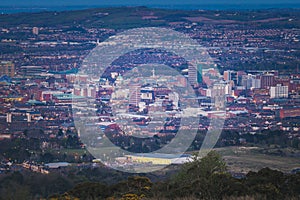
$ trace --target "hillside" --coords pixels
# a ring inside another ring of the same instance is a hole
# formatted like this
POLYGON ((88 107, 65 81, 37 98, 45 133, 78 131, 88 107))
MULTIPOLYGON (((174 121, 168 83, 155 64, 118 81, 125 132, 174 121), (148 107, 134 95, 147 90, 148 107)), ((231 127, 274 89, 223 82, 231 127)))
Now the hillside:
POLYGON ((109 28, 129 28, 149 26, 164 26, 171 22, 175 22, 194 21, 202 23, 216 23, 222 24, 226 23, 247 24, 255 23, 267 26, 288 27, 299 28, 300 24, 299 9, 290 10, 290 9, 254 11, 185 11, 175 10, 153 9, 145 7, 120 7, 116 8, 102 8, 72 11, 50 12, 29 13, 7 14, 0 15, 0 27, 25 26, 37 26, 41 27, 46 26, 63 26, 78 25, 86 27, 109 28), (286 23, 287 19, 293 19, 293 20, 286 23))

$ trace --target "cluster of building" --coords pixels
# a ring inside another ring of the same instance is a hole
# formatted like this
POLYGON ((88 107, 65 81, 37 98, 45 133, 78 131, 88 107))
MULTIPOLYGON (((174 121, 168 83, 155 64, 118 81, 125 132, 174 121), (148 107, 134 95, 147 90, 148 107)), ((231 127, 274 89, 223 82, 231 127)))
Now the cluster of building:
MULTIPOLYGON (((45 132, 62 129, 75 129, 72 118, 71 109, 72 101, 85 101, 87 97, 103 102, 107 105, 97 110, 101 121, 107 121, 107 117, 112 114, 112 110, 107 103, 110 101, 115 104, 129 104, 128 111, 138 124, 145 125, 149 122, 146 116, 149 112, 165 112, 175 116, 174 112, 180 112, 180 96, 188 96, 188 90, 184 90, 191 84, 197 96, 200 108, 196 113, 203 116, 216 117, 222 109, 217 108, 226 108, 226 116, 232 120, 232 116, 248 115, 248 120, 264 119, 271 120, 279 124, 287 118, 299 117, 299 110, 300 74, 283 75, 275 70, 265 71, 255 70, 243 71, 225 70, 222 75, 213 67, 202 67, 206 64, 199 64, 195 67, 191 66, 182 70, 183 76, 169 76, 166 83, 154 71, 152 76, 153 80, 148 84, 132 84, 115 92, 116 85, 124 84, 122 73, 118 71, 112 71, 107 77, 103 77, 95 84, 89 84, 89 77, 85 75, 78 75, 76 70, 67 70, 59 73, 47 71, 40 66, 23 66, 18 73, 10 74, 16 70, 12 62, 1 62, 1 76, 0 80, 2 89, 0 99, 2 106, 2 125, 4 132, 10 133, 23 130, 32 124, 39 123, 45 132), (171 91, 174 87, 181 88, 181 94, 171 91), (76 80, 86 84, 74 84, 76 80), (17 127, 13 128, 18 121, 17 127)), ((294 124, 294 127, 285 127, 281 124, 280 129, 298 130, 298 124, 294 124)), ((241 131, 245 130, 244 123, 241 123, 242 128, 237 126, 235 128, 241 131)), ((176 130, 177 123, 173 123, 173 127, 167 127, 171 130, 176 130)))
MULTIPOLYGON (((221 79, 217 83, 212 84, 207 73, 202 70, 202 77, 203 81, 196 84, 195 85, 202 97, 200 105, 205 107, 214 105, 211 104, 216 98, 221 96, 224 100, 218 102, 223 102, 226 108, 226 113, 227 119, 225 123, 224 129, 243 131, 255 132, 267 129, 277 129, 289 131, 299 131, 299 125, 296 121, 300 115, 299 92, 300 80, 299 74, 282 75, 276 70, 258 70, 240 71, 228 70, 224 71, 221 79), (206 87, 202 87, 204 82, 206 87)), ((195 71, 190 73, 194 75, 195 71)))
MULTIPOLYGON (((32 27, 25 25, 21 27, 1 27, 0 32, 2 43, 9 47, 0 57, 0 139, 7 139, 17 137, 56 138, 60 132, 63 138, 76 133, 73 115, 74 111, 80 116, 80 109, 87 109, 79 106, 88 101, 91 106, 89 111, 96 113, 95 123, 104 131, 120 128, 117 122, 123 122, 122 130, 128 130, 129 136, 136 132, 149 136, 158 135, 176 134, 179 127, 181 117, 198 116, 200 120, 196 129, 203 130, 209 130, 211 119, 225 117, 223 130, 233 130, 242 133, 259 133, 263 130, 280 130, 285 131, 293 137, 299 137, 300 127, 299 119, 300 115, 300 73, 296 70, 290 74, 276 70, 227 70, 253 63, 260 65, 275 63, 282 66, 288 65, 278 61, 287 60, 297 62, 297 52, 299 37, 296 29, 256 28, 254 23, 246 26, 236 23, 225 23, 220 26, 216 23, 202 23, 201 18, 188 18, 180 22, 168 22, 154 14, 150 16, 141 16, 142 20, 159 20, 167 23, 168 27, 188 34, 206 47, 214 62, 191 64, 186 65, 179 56, 165 54, 159 51, 159 56, 149 56, 156 53, 127 55, 119 58, 118 62, 101 77, 94 78, 78 73, 79 65, 86 56, 99 42, 119 31, 107 28, 94 28, 82 26, 32 27), (150 81, 146 84, 144 78, 137 78, 135 83, 127 83, 124 77, 125 71, 141 64, 154 60, 159 57, 174 68, 179 67, 181 75, 175 76, 171 75, 163 77, 153 71, 150 81), (190 99, 197 101, 197 106, 185 111, 184 107, 190 99), (169 119, 161 121, 150 119, 150 113, 155 113, 159 119, 164 117, 169 119), (142 129, 151 123, 155 125, 149 130, 142 129), (14 34, 21 35, 19 39, 9 37, 14 34), (10 52, 9 49, 23 49, 23 51, 10 52), (222 73, 216 68, 223 66, 222 73), (71 107, 74 101, 79 103, 71 107), (116 109, 113 105, 118 105, 117 111, 116 109), (41 129, 43 134, 36 130, 41 129), (24 134, 29 130, 30 134, 24 134)), ((139 157, 129 157, 138 162, 149 158, 139 157)), ((158 162, 171 162, 172 157, 166 160, 160 158, 158 162)), ((60 148, 53 143, 51 147, 60 148)), ((183 128, 188 130, 192 128, 187 126, 183 128)), ((110 15, 106 12, 103 16, 110 15)))

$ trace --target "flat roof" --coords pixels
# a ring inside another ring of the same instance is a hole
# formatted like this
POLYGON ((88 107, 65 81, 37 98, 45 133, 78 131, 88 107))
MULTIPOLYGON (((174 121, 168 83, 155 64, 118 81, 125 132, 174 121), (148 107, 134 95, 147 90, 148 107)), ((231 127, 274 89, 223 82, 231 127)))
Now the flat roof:
POLYGON ((53 94, 53 96, 54 96, 58 99, 63 100, 64 99, 68 100, 77 99, 82 99, 86 97, 80 96, 79 96, 71 94, 67 94, 63 93, 64 94, 53 94))
POLYGON ((129 156, 135 157, 141 157, 154 158, 169 159, 173 159, 185 157, 187 158, 192 156, 188 154, 171 154, 155 153, 138 153, 137 154, 129 155, 126 156, 131 157, 129 156))
POLYGON ((56 163, 48 163, 44 165, 50 168, 53 168, 66 167, 72 164, 68 163, 69 162, 58 162, 56 163))

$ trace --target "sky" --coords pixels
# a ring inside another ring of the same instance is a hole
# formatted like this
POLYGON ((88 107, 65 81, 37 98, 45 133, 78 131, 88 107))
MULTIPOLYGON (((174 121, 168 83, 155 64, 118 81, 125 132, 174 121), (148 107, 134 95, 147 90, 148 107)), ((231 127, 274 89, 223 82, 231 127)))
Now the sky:
POLYGON ((88 6, 89 5, 146 5, 144 6, 151 5, 163 5, 198 4, 291 4, 295 3, 296 4, 300 4, 300 0, 0 0, 0 6, 67 6, 84 5, 88 6))

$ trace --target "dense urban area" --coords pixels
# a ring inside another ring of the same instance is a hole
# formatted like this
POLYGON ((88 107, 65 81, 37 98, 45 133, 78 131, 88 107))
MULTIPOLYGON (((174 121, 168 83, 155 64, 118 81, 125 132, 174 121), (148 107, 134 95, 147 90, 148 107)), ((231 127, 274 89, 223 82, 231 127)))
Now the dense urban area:
POLYGON ((143 7, 119 8, 107 8, 73 11, 7 14, 0 14, 0 163, 1 199, 18 199, 18 196, 5 196, 5 191, 30 198, 45 198, 51 195, 53 199, 88 198, 79 195, 90 195, 90 199, 120 198, 125 199, 135 199, 164 197, 173 199, 179 195, 195 198, 219 199, 225 196, 240 196, 258 194, 256 198, 281 199, 288 193, 292 197, 299 198, 300 144, 300 59, 299 55, 300 25, 299 9, 252 11, 189 11, 154 9, 143 7), (111 36, 121 33, 128 29, 141 27, 162 27, 181 32, 196 40, 209 54, 211 58, 208 62, 189 63, 180 56, 158 49, 144 49, 128 53, 118 57, 97 80, 83 73, 85 60, 91 51, 111 36), (199 150, 211 127, 211 121, 224 120, 221 134, 215 145, 218 153, 213 151, 203 158, 195 158, 191 155, 199 150), (186 152, 179 158, 174 154, 150 154, 168 144, 180 131, 188 138, 193 129, 195 133, 186 152), (92 122, 97 129, 92 142, 88 144, 80 139, 85 130, 77 130, 75 119, 84 117, 88 112, 93 117, 92 122), (162 171, 140 176, 132 177, 125 173, 108 169, 112 167, 120 170, 164 164, 169 166, 162 171), (158 69, 149 69, 148 83, 139 73, 139 65, 153 63, 165 65, 177 71, 178 75, 162 76, 158 69), (266 165, 284 172, 261 167, 261 163, 251 165, 255 160, 250 160, 239 165, 239 155, 251 158, 251 154, 263 156, 267 159, 285 159, 266 165), (198 165, 204 165, 205 160, 216 166, 216 172, 207 172, 204 166, 194 185, 185 188, 196 174, 198 165), (130 156, 122 153, 112 160, 106 143, 107 139, 122 150, 133 152, 130 156), (106 148, 104 156, 105 162, 89 153, 88 147, 106 148), (197 125, 181 125, 183 117, 198 117, 197 125), (33 186, 35 181, 42 182, 55 185, 50 189, 44 185, 40 190, 33 186), (135 83, 128 83, 126 73, 135 70, 135 83), (161 121, 152 121, 148 113, 158 113, 161 118, 168 116, 161 121), (203 181, 215 180, 218 187, 203 187, 203 181), (189 100, 197 101, 197 107, 183 108, 189 100), (203 189, 198 193, 193 193, 193 187, 203 189), (116 111, 113 104, 125 106, 116 111), (261 186, 253 186, 261 177, 261 186), (22 187, 25 182, 33 187, 22 187), (96 173, 97 178, 92 178, 91 173, 96 173), (218 161, 221 154, 225 161, 218 161), (127 126, 117 124, 126 121, 127 126), (86 101, 91 109, 86 110, 86 101), (93 183, 102 180, 105 184, 93 183), (156 126, 145 129, 150 124, 156 126), (83 185, 78 183, 92 181, 83 185), (188 88, 192 88, 192 96, 188 88), (206 174, 203 180, 201 174, 206 174), (172 180, 167 179, 172 174, 172 180))

